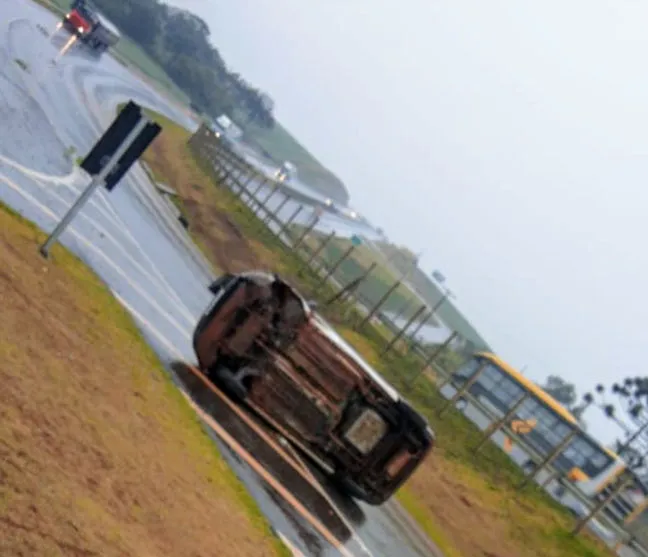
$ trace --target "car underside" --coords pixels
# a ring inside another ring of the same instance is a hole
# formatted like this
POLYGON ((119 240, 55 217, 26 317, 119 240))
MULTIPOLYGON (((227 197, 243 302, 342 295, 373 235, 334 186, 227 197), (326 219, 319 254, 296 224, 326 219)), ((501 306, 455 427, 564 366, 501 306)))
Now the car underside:
POLYGON ((194 347, 200 367, 215 384, 256 413, 300 448, 343 486, 347 492, 372 504, 381 504, 407 479, 433 446, 434 437, 425 420, 334 331, 291 286, 276 276, 263 273, 251 272, 224 276, 209 287, 214 297, 211 305, 199 321, 194 334, 194 347))

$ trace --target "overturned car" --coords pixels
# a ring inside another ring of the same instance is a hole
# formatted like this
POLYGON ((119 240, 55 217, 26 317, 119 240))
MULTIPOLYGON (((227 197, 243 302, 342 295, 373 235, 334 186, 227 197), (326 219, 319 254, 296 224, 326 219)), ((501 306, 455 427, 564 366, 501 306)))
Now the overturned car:
POLYGON ((434 437, 426 421, 374 370, 335 331, 291 286, 277 276, 259 272, 249 272, 235 275, 225 274, 209 287, 214 297, 211 304, 199 321, 194 332, 194 348, 201 370, 218 386, 235 399, 246 405, 301 449, 348 493, 373 505, 382 504, 409 477, 433 447, 434 437))

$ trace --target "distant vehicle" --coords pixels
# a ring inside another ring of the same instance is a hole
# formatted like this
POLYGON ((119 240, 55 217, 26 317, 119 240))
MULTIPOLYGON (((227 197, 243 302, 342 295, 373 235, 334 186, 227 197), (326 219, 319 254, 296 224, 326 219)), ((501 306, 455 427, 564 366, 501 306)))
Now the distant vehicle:
POLYGON ((217 117, 214 123, 217 126, 222 130, 224 136, 231 140, 239 140, 243 137, 243 132, 240 127, 235 124, 226 114, 222 114, 217 117))
MULTIPOLYGON (((511 419, 536 421, 536 426, 524 436, 525 440, 541 457, 551 453, 571 431, 577 431, 572 440, 554 460, 553 465, 562 475, 555 495, 562 499, 569 484, 575 486, 587 497, 597 501, 606 497, 615 479, 628 467, 622 457, 600 443, 580 427, 575 417, 543 389, 494 354, 488 353, 477 353, 453 373, 452 381, 454 388, 460 387, 470 381, 473 374, 480 370, 478 378, 469 385, 468 393, 500 414, 505 415, 523 395, 526 399, 511 419)), ((648 507, 648 491, 637 481, 634 487, 623 492, 606 508, 606 514, 620 522, 648 507)), ((534 471, 539 461, 528 457, 520 464, 526 473, 534 471)), ((462 402, 462 412, 468 404, 465 398, 462 402)))
POLYGON ((324 208, 330 212, 336 214, 340 214, 341 212, 340 208, 338 206, 332 199, 328 198, 324 200, 324 208))
POLYGON ((98 57, 111 47, 115 46, 118 42, 120 38, 120 34, 117 28, 106 18, 101 14, 86 0, 74 0, 71 5, 71 10, 64 17, 62 23, 63 28, 77 37, 80 41, 86 45, 93 54, 98 57))
POLYGON ((226 274, 211 285, 212 302, 195 327, 193 343, 200 369, 232 398, 247 407, 304 452, 348 494, 374 505, 382 504, 409 478, 434 447, 434 436, 426 420, 407 403, 315 310, 314 306, 278 276, 259 272, 226 274))
POLYGON ((297 169, 295 165, 289 161, 285 161, 275 173, 274 177, 277 181, 282 182, 286 182, 291 180, 295 178, 297 173, 297 169))

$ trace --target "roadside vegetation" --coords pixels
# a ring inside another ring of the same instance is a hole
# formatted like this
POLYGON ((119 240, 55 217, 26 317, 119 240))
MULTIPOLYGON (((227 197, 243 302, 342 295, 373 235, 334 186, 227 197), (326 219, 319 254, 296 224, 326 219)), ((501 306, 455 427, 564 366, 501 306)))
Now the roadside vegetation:
POLYGON ((193 412, 143 339, 130 317, 90 269, 59 246, 54 248, 51 259, 45 263, 36 249, 45 236, 33 226, 0 204, 0 295, 3 317, 0 321, 0 506, 0 555, 83 555, 120 556, 178 555, 247 557, 289 555, 288 550, 274 537, 257 507, 220 455, 193 412))
MULTIPOLYGON (((530 486, 521 491, 516 488, 525 479, 521 472, 501 450, 489 444, 476 457, 472 450, 481 438, 481 432, 459 412, 452 409, 440 419, 435 412, 445 401, 434 384, 434 372, 426 373, 410 388, 408 380, 421 370, 420 360, 399 347, 388 355, 383 355, 384 335, 373 325, 366 326, 360 333, 353 330, 360 317, 349 305, 335 303, 330 306, 322 305, 322 311, 365 358, 413 403, 426 416, 437 433, 438 445, 434 453, 398 495, 401 502, 449 557, 608 557, 613 554, 594 538, 587 536, 573 538, 569 535, 573 518, 538 487, 530 486)), ((211 169, 203 166, 193 157, 187 145, 190 134, 170 121, 156 117, 165 128, 145 155, 146 161, 160 179, 175 189, 182 197, 194 234, 200 237, 207 255, 219 269, 235 272, 255 268, 273 270, 289 278, 307 295, 323 303, 334 295, 334 291, 303 265, 233 193, 220 183, 211 169)), ((440 360, 442 365, 455 366, 458 360, 450 353, 440 360)))

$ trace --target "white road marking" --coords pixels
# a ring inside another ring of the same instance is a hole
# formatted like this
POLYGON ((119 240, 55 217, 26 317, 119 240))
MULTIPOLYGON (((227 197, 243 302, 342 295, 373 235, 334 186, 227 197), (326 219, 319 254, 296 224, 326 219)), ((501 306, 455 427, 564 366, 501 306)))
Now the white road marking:
MULTIPOLYGON (((107 205, 114 216, 109 215, 106 211, 99 206, 95 199, 91 199, 88 204, 96 209, 104 218, 113 223, 118 230, 125 235, 135 248, 140 252, 140 256, 148 262, 154 275, 143 267, 125 248, 117 239, 95 220, 90 218, 87 214, 81 212, 79 217, 90 223, 105 237, 114 244, 117 248, 129 261, 133 265, 154 284, 158 283, 157 286, 161 289, 166 290, 169 295, 173 297, 176 304, 187 321, 191 324, 195 322, 196 318, 187 307, 148 256, 145 251, 133 236, 128 227, 102 195, 102 199, 107 205)), ((43 188, 67 209, 71 205, 51 188, 48 188, 42 183, 47 180, 53 183, 62 185, 70 189, 75 193, 80 193, 72 184, 57 180, 55 176, 49 177, 26 168, 0 155, 0 159, 23 173, 35 182, 37 186, 43 188)), ((1 179, 7 179, 1 175, 1 179)))
POLYGON ((278 531, 276 533, 279 538, 282 542, 291 552, 294 557, 306 557, 298 548, 294 546, 282 532, 278 531))
POLYGON ((109 289, 113 295, 128 312, 132 315, 134 319, 138 321, 147 328, 150 333, 158 339, 169 351, 173 355, 180 360, 185 360, 185 355, 180 352, 174 344, 170 341, 148 320, 144 317, 118 293, 114 289, 109 289))
MULTIPOLYGON (((100 249, 96 246, 83 235, 71 226, 67 232, 75 237, 84 245, 94 252, 108 264, 126 282, 163 317, 189 341, 191 336, 187 333, 187 329, 183 327, 167 312, 137 283, 128 277, 124 270, 120 267, 100 249)), ((36 207, 43 213, 54 220, 58 219, 57 215, 38 201, 31 195, 5 177, 0 176, 0 181, 4 182, 12 189, 36 207)))

